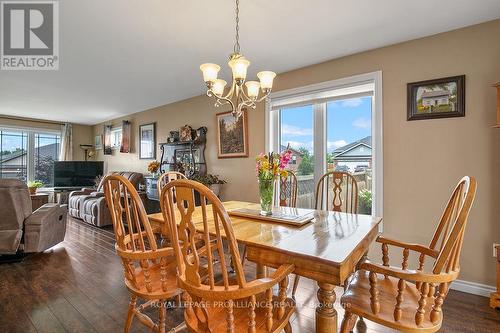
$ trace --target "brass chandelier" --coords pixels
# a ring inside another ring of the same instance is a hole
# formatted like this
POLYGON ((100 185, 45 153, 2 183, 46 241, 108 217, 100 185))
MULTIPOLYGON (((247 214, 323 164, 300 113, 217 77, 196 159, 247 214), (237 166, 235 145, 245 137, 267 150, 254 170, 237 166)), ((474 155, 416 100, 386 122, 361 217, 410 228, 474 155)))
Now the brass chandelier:
POLYGON ((225 80, 217 78, 221 66, 211 63, 205 63, 200 66, 200 69, 203 73, 203 77, 208 89, 206 95, 215 99, 215 107, 229 104, 234 117, 238 118, 242 115, 244 108, 256 108, 256 104, 266 99, 270 94, 276 73, 269 71, 262 71, 257 73, 260 82, 256 81, 246 81, 247 72, 250 62, 240 53, 239 34, 239 0, 236 0, 236 34, 233 52, 229 57, 228 64, 232 71, 232 83, 230 89, 224 94, 227 83, 225 80), (260 89, 263 93, 259 98, 260 89))

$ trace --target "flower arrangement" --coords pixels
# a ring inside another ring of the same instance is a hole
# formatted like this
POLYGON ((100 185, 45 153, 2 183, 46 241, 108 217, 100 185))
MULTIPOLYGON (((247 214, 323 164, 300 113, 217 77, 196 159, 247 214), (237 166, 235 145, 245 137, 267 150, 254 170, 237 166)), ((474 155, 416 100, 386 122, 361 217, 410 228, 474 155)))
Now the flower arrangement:
POLYGON ((280 154, 271 152, 267 154, 260 153, 256 158, 256 170, 258 178, 262 180, 272 180, 277 179, 278 176, 283 177, 287 177, 288 173, 285 169, 291 159, 292 154, 288 146, 287 149, 280 154))
POLYGON ((148 165, 148 171, 153 174, 156 174, 158 171, 160 167, 160 163, 156 160, 151 162, 148 165))
POLYGON ((260 154, 256 157, 256 171, 259 183, 259 189, 261 209, 260 214, 265 216, 272 215, 272 203, 274 195, 274 181, 279 177, 287 177, 288 173, 285 169, 291 159, 291 152, 288 146, 287 149, 280 153, 276 153, 260 154))

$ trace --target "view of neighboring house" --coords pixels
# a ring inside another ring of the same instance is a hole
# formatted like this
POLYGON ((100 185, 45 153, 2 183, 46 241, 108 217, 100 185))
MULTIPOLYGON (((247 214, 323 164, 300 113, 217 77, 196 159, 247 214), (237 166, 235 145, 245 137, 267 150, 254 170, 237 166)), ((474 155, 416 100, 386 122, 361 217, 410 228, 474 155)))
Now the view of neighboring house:
MULTIPOLYGON (((1 178, 22 179, 26 180, 27 172, 27 150, 18 150, 11 153, 0 156, 0 174, 1 178)), ((45 162, 42 166, 43 160, 54 161, 58 159, 59 144, 53 143, 36 148, 35 153, 35 168, 36 174, 42 174, 51 173, 50 170, 42 170, 48 167, 51 168, 49 164, 47 167, 45 162)), ((48 179, 41 180, 46 184, 48 179)))
POLYGON ((341 166, 345 166, 350 169, 344 171, 355 171, 357 167, 362 167, 371 168, 372 158, 372 147, 371 141, 373 137, 369 136, 366 137, 361 139, 343 146, 336 149, 332 152, 332 163, 329 163, 329 169, 337 169, 341 166))
MULTIPOLYGON (((302 161, 302 152, 301 154, 298 150, 291 148, 288 149, 292 152, 292 157, 287 168, 292 171, 295 172, 297 171, 298 167, 302 161)), ((283 145, 281 145, 281 151, 283 151, 287 149, 287 147, 283 145)))
POLYGON ((446 105, 450 104, 450 100, 451 92, 447 90, 436 90, 434 91, 426 91, 422 93, 422 105, 426 107, 441 105, 446 105))

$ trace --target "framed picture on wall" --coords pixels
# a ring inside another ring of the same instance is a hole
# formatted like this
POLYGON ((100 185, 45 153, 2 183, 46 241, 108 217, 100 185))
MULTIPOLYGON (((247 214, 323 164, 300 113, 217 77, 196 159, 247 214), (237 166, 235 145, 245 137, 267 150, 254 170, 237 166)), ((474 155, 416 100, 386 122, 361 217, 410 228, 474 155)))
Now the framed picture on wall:
POLYGON ((455 117, 465 117, 465 75, 456 76, 411 83, 407 84, 407 120, 416 120, 455 117))
POLYGON ((218 113, 216 116, 217 123, 218 158, 226 158, 247 157, 249 156, 248 149, 248 135, 247 112, 243 110, 243 114, 238 118, 234 117, 231 112, 218 113))
POLYGON ((99 135, 95 136, 95 142, 94 146, 96 150, 100 150, 103 149, 102 135, 99 135))
POLYGON ((148 124, 144 124, 139 126, 139 159, 156 159, 156 123, 150 123, 148 124))

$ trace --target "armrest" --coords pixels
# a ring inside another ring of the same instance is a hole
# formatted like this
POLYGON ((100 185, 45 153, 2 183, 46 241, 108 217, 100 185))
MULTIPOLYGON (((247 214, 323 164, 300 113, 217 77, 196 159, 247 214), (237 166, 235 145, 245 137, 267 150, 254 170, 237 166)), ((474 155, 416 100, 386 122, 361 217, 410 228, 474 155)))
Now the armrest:
POLYGON ((95 189, 83 188, 82 189, 78 191, 74 191, 70 192, 69 197, 71 197, 77 195, 88 195, 95 191, 95 189))
POLYGON ((53 218, 63 218, 67 211, 67 205, 52 204, 50 203, 44 205, 31 214, 25 221, 25 225, 40 225, 53 218))
POLYGON ((420 244, 415 244, 407 243, 391 239, 382 236, 378 236, 380 237, 377 237, 376 242, 389 245, 394 246, 401 248, 406 248, 425 255, 429 256, 433 258, 437 258, 439 254, 439 252, 428 247, 420 244))
POLYGON ((372 263, 367 261, 360 264, 359 269, 365 270, 371 272, 382 274, 409 281, 412 281, 424 283, 435 283, 435 284, 451 282, 457 278, 459 272, 457 271, 450 273, 442 273, 438 274, 426 273, 422 271, 414 270, 405 270, 394 267, 384 266, 380 264, 372 263))

